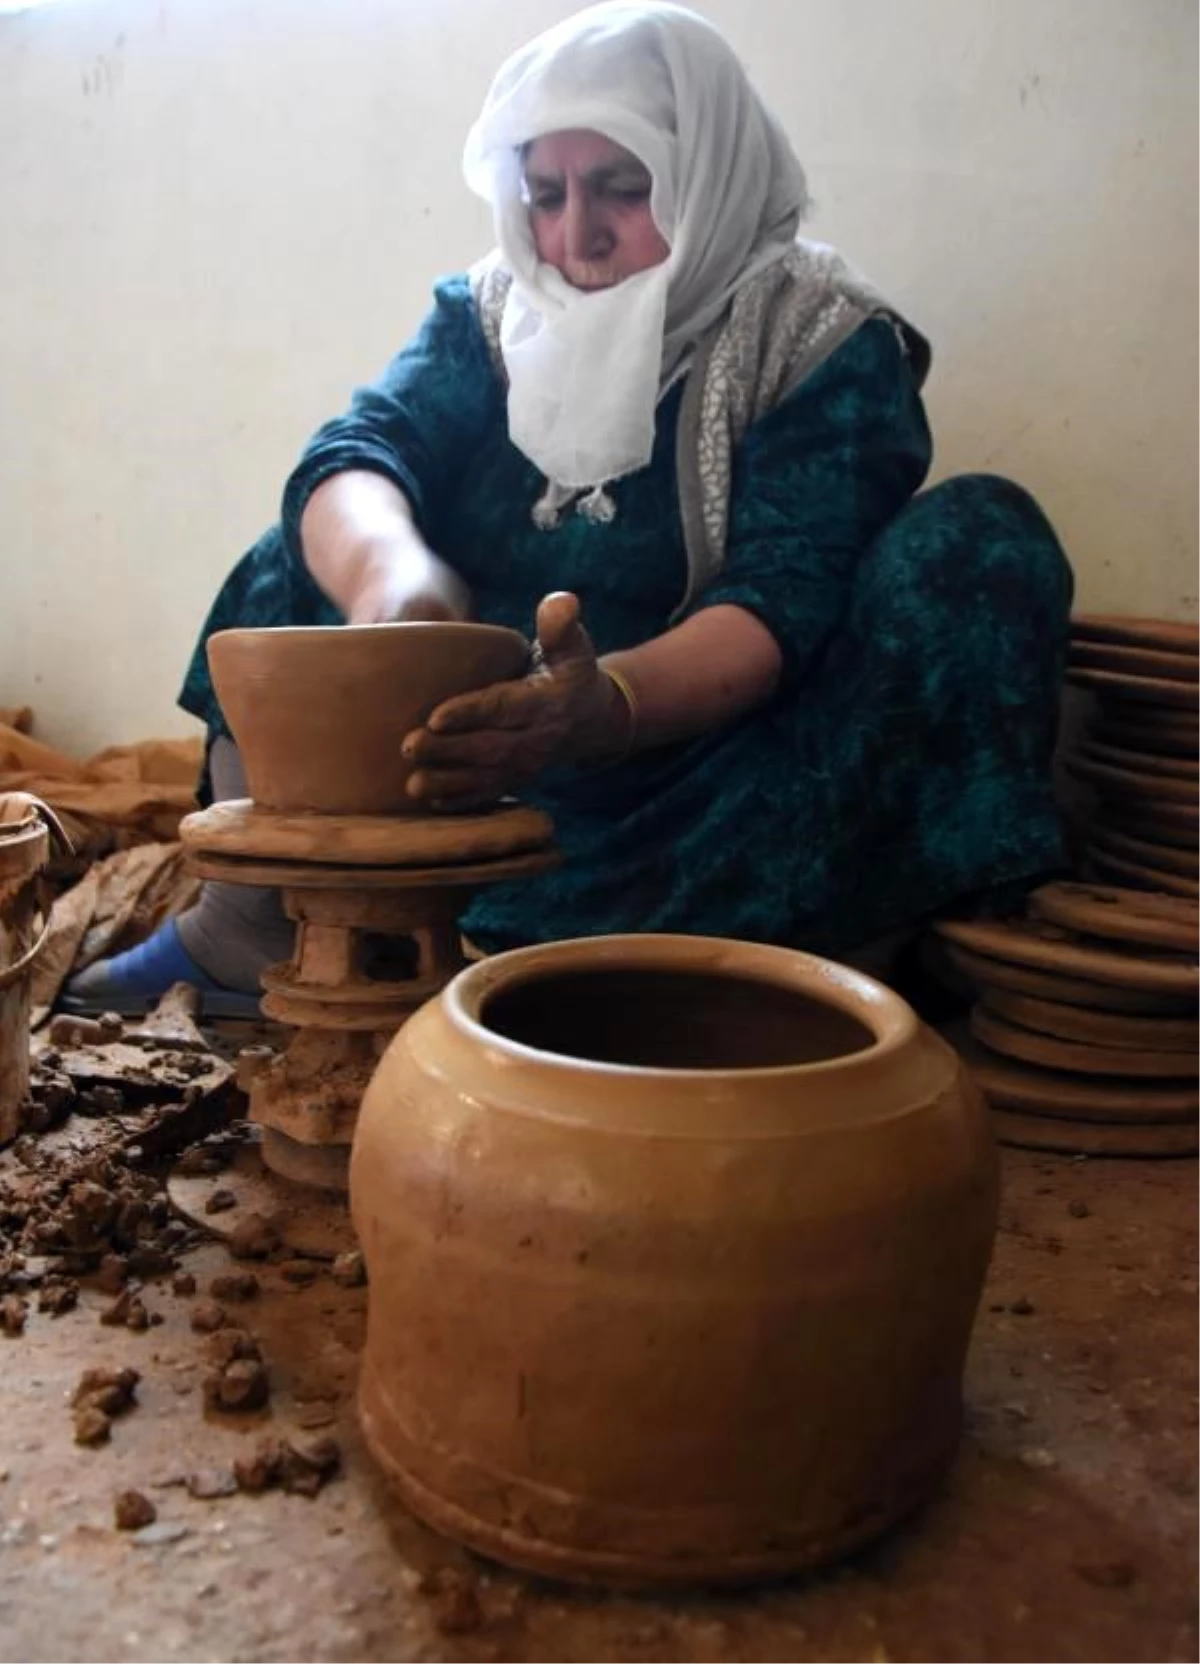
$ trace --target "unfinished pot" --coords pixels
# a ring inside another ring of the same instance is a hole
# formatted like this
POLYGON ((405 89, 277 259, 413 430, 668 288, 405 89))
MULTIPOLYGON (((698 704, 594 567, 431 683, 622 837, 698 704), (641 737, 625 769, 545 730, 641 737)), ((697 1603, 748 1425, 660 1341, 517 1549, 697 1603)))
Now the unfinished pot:
POLYGON ((359 1407, 368 1443, 412 1510, 431 1525, 494 1558, 543 1573, 619 1585, 756 1581, 839 1556, 906 1514, 936 1487, 958 1444, 963 1360, 994 1236, 998 1166, 983 1103, 952 1051, 895 995, 869 978, 806 954, 729 941, 650 935, 567 942, 506 953, 469 967, 406 1023, 382 1059, 364 1099, 351 1160, 351 1205, 371 1284, 359 1407))
POLYGON ((352 626, 237 629, 215 633, 208 642, 208 659, 216 694, 242 756, 251 797, 260 808, 342 815, 384 815, 428 813, 404 792, 412 768, 401 755, 401 742, 442 700, 522 675, 528 661, 529 645, 516 630, 475 623, 419 622, 352 626))

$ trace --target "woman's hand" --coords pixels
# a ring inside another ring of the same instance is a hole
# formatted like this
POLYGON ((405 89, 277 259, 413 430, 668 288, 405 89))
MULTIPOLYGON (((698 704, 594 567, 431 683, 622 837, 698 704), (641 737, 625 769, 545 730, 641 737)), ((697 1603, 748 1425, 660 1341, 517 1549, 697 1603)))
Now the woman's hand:
POLYGON ((414 530, 363 549, 346 596, 345 614, 349 624, 431 621, 460 621, 470 617, 470 591, 454 571, 423 544, 414 530))
POLYGON ((523 680, 502 683, 446 701, 432 713, 426 726, 406 736, 402 753, 416 765, 407 787, 411 797, 446 808, 462 808, 493 801, 527 783, 549 767, 619 755, 627 740, 630 714, 620 691, 599 666, 593 645, 581 622, 579 599, 570 593, 547 596, 538 607, 536 666, 523 680))
POLYGON ((302 515, 300 530, 304 559, 315 580, 352 625, 405 621, 460 621, 471 616, 471 592, 454 571, 428 548, 418 529, 407 499, 391 480, 371 471, 351 470, 333 475, 314 490, 302 515))

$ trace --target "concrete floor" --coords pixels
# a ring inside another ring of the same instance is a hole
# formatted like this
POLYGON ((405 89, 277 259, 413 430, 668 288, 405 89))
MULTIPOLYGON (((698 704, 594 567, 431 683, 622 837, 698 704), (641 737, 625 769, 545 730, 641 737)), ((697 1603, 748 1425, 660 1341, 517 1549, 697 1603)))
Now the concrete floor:
POLYGON ((169 1278, 147 1287, 146 1302, 164 1321, 142 1333, 97 1326, 108 1296, 85 1286, 77 1309, 55 1318, 32 1309, 24 1336, 1 1340, 0 1657, 6 1660, 1185 1660, 1196 1659, 1196 1162, 1080 1161, 1006 1150, 1002 1231, 969 1359, 967 1436, 945 1491, 916 1518, 843 1568, 742 1597, 638 1599, 572 1591, 493 1569, 423 1530, 387 1495, 355 1431, 353 1391, 366 1294, 320 1277, 308 1287, 293 1285, 278 1266, 257 1267, 262 1294, 239 1312, 265 1351, 274 1386, 268 1411, 224 1418, 203 1410, 204 1338, 190 1329, 189 1312, 213 1275, 232 1268, 224 1247, 208 1243, 185 1256, 201 1287, 196 1298, 173 1295, 169 1278), (335 1435, 344 1450, 344 1473, 313 1499, 274 1492, 196 1500, 181 1481, 200 1470, 228 1469, 259 1437, 304 1425, 335 1435), (133 1364, 142 1374, 138 1406, 114 1424, 111 1444, 92 1451, 73 1444, 69 1395, 85 1366, 133 1364), (129 1486, 145 1492, 159 1511, 148 1542, 113 1529, 113 1495, 129 1486))

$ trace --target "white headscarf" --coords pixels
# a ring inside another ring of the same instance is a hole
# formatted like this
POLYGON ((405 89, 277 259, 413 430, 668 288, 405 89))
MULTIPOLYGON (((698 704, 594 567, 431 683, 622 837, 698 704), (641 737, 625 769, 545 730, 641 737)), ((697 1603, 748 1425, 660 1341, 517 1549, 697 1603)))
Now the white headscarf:
POLYGON ((464 169, 469 186, 492 203, 501 258, 514 275, 501 324, 501 349, 509 381, 508 414, 511 439, 552 482, 575 490, 596 486, 646 465, 654 445, 654 411, 661 394, 685 365, 690 349, 745 282, 791 250, 807 199, 804 174, 782 129, 761 101, 727 42, 708 21, 677 5, 609 0, 570 17, 517 52, 500 69, 465 146, 464 169), (605 291, 582 293, 538 259, 521 193, 521 147, 539 136, 568 129, 594 129, 635 154, 652 175, 651 212, 670 249, 668 260, 605 291))

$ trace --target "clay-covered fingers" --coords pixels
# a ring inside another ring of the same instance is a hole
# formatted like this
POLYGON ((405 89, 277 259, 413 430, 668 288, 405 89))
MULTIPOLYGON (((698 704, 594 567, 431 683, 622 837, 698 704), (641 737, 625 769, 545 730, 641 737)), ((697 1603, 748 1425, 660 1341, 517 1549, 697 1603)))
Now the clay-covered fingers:
POLYGON ((457 696, 445 701, 432 712, 426 724, 426 731, 435 734, 448 734, 492 730, 516 729, 529 726, 535 721, 545 692, 527 679, 496 684, 481 690, 457 696))
POLYGON ((420 768, 410 777, 406 789, 409 796, 435 809, 460 809, 493 803, 505 793, 503 778, 493 772, 474 769, 434 769, 420 768))
POLYGON ((496 771, 510 764, 514 748, 512 731, 490 729, 453 733, 435 733, 423 728, 407 736, 402 746, 402 754, 406 760, 423 769, 436 769, 496 771))

